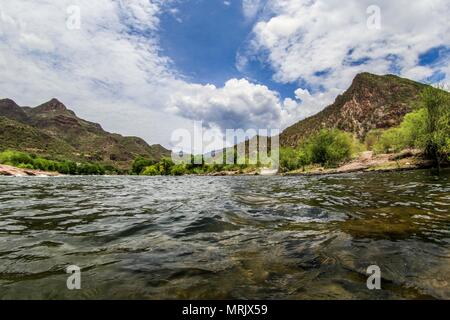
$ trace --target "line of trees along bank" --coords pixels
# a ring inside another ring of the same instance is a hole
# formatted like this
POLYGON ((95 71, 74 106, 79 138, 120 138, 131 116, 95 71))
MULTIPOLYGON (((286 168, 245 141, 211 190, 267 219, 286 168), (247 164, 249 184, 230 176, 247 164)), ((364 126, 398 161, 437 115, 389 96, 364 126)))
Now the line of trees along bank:
MULTIPOLYGON (((352 135, 336 129, 324 129, 304 142, 301 147, 296 149, 290 148, 282 148, 279 150, 280 158, 280 169, 282 172, 291 171, 315 163, 327 166, 331 166, 336 165, 351 158, 354 153, 361 150, 362 146, 352 135)), ((132 168, 132 173, 138 175, 170 175, 175 176, 189 174, 209 174, 217 172, 230 171, 241 173, 255 172, 258 168, 263 167, 260 163, 254 164, 249 164, 248 155, 240 161, 237 161, 236 148, 227 151, 227 153, 235 153, 234 157, 224 153, 224 159, 235 158, 234 164, 206 164, 202 155, 191 156, 191 162, 182 164, 175 164, 170 158, 165 158, 158 162, 142 158, 137 158, 134 162, 132 168)))
POLYGON ((51 160, 31 154, 11 150, 7 150, 0 153, 0 164, 8 165, 20 168, 27 169, 41 170, 45 171, 58 172, 62 174, 73 175, 95 175, 116 174, 120 174, 121 171, 111 166, 104 166, 99 164, 85 163, 78 163, 71 161, 61 161, 51 160))
POLYGON ((204 158, 201 154, 197 156, 191 156, 191 161, 188 163, 175 164, 170 158, 163 158, 160 162, 143 158, 137 158, 132 165, 132 173, 135 175, 148 175, 146 176, 165 175, 178 176, 190 174, 209 174, 226 171, 235 171, 241 173, 243 173, 255 170, 261 165, 257 164, 255 165, 243 164, 205 164, 204 158))
MULTIPOLYGON (((419 101, 414 111, 406 115, 402 123, 397 127, 385 130, 379 129, 369 132, 363 142, 358 141, 355 137, 348 133, 335 129, 323 129, 301 142, 297 148, 284 147, 279 150, 280 171, 285 172, 297 170, 303 170, 312 165, 320 165, 326 167, 334 167, 346 162, 362 151, 371 150, 377 153, 394 153, 409 148, 421 149, 426 157, 433 160, 439 169, 444 162, 450 162, 450 94, 440 88, 427 87, 422 93, 419 101)), ((261 165, 250 165, 246 158, 243 164, 218 164, 208 165, 204 163, 203 156, 192 156, 191 163, 183 164, 175 164, 169 157, 158 161, 137 157, 129 170, 135 175, 171 175, 175 176, 189 174, 206 174, 224 171, 232 171, 243 173, 257 170, 261 165)), ((63 174, 82 175, 127 174, 130 172, 111 167, 93 163, 76 163, 72 161, 51 160, 31 154, 9 150, 0 153, 0 164, 5 164, 23 168, 59 172, 63 174)), ((236 152, 236 147, 235 149, 227 152, 236 152)), ((235 161, 238 156, 234 155, 235 161)))
MULTIPOLYGON (((433 160, 438 170, 444 162, 450 162, 450 94, 441 88, 427 87, 422 93, 415 110, 405 116, 403 121, 398 127, 373 130, 368 133, 364 141, 360 141, 350 134, 337 129, 323 129, 301 142, 297 148, 284 147, 279 149, 280 161, 279 172, 286 172, 300 170, 304 171, 310 166, 336 167, 350 160, 361 152, 368 150, 378 153, 395 153, 406 149, 413 148, 422 150, 425 157, 433 160)), ((238 171, 242 173, 248 170, 258 169, 259 165, 236 165, 174 164, 171 159, 164 159, 159 162, 138 158, 133 165, 133 174, 150 175, 169 175, 202 174, 223 171, 238 171)))

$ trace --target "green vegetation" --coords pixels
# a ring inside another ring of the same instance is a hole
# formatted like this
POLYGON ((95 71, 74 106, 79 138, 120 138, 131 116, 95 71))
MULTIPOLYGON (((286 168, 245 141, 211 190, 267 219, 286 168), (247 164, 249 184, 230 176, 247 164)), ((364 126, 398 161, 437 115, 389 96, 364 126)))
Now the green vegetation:
POLYGON ((133 161, 131 170, 132 174, 137 175, 138 175, 142 174, 144 170, 148 167, 153 165, 157 163, 158 162, 152 159, 145 159, 145 158, 140 156, 133 161))
MULTIPOLYGON (((338 98, 334 104, 318 114, 303 121, 287 129, 280 137, 282 147, 279 150, 281 172, 304 170, 311 166, 335 167, 349 160, 357 153, 365 149, 372 150, 376 153, 395 153, 410 148, 422 150, 426 157, 433 160, 438 168, 445 162, 450 161, 450 94, 441 88, 435 88, 392 76, 380 77, 368 74, 362 74, 357 77, 349 90, 338 98), (354 125, 353 118, 344 119, 340 111, 346 102, 360 94, 361 88, 370 88, 374 90, 374 96, 385 97, 367 104, 377 108, 368 109, 370 117, 361 122, 359 127, 354 125), (389 126, 393 123, 400 124, 396 127, 385 130, 377 129, 367 132, 368 128, 389 126), (372 114, 377 110, 381 112, 380 119, 389 119, 373 123, 372 114), (336 126, 350 132, 354 132, 357 138, 349 133, 335 129, 319 129, 336 126), (364 139, 364 146, 356 139, 364 139)), ((97 125, 78 118, 56 100, 32 109, 21 108, 11 101, 0 100, 4 115, 0 115, 0 150, 18 150, 0 152, 0 163, 27 169, 35 169, 47 171, 55 171, 65 174, 94 175, 111 174, 160 175, 210 174, 227 171, 242 173, 256 172, 259 167, 262 154, 257 154, 258 164, 250 164, 248 152, 239 159, 237 153, 237 146, 222 151, 223 160, 232 159, 232 164, 207 164, 204 155, 193 156, 185 163, 175 163, 167 156, 171 153, 160 146, 149 146, 138 138, 124 137, 106 132, 97 125), (55 114, 59 115, 57 122, 54 118, 55 114), (71 129, 67 130, 68 123, 71 129)), ((247 150, 249 142, 244 145, 247 150)))
POLYGON ((22 152, 8 150, 0 153, 0 164, 13 166, 24 169, 29 169, 58 172, 63 174, 76 175, 95 175, 114 174, 123 173, 113 167, 109 166, 103 166, 98 164, 86 163, 78 163, 66 160, 64 161, 58 161, 46 159, 35 155, 22 152))
POLYGON ((289 147, 285 148, 281 148, 280 151, 280 170, 283 172, 293 171, 305 166, 305 165, 309 163, 308 155, 305 153, 303 153, 305 160, 306 163, 302 163, 301 159, 301 155, 300 152, 302 151, 292 148, 289 147))
POLYGON ((377 153, 391 153, 398 152, 407 148, 420 148, 424 145, 425 130, 425 126, 427 115, 426 109, 422 108, 406 115, 402 123, 397 127, 382 131, 383 130, 376 130, 369 132, 369 133, 366 139, 366 146, 368 146, 377 153))
POLYGON ((143 170, 141 174, 144 175, 152 176, 156 175, 160 175, 158 168, 158 166, 154 165, 148 167, 143 170))
POLYGON ((245 159, 238 159, 237 154, 237 148, 231 148, 222 153, 221 152, 222 162, 225 163, 227 159, 233 159, 233 164, 210 163, 205 158, 205 156, 199 155, 191 155, 188 162, 182 163, 175 163, 169 158, 162 158, 159 162, 155 163, 149 160, 140 158, 136 159, 133 167, 139 168, 137 170, 133 170, 133 172, 140 171, 141 175, 155 176, 153 175, 178 176, 192 174, 202 175, 203 174, 212 174, 220 172, 230 171, 239 173, 254 172, 261 165, 253 165, 249 164, 248 153, 245 157, 245 159), (140 164, 144 164, 148 163, 150 164, 141 170, 140 164))
POLYGON ((445 91, 440 89, 426 88, 422 94, 422 106, 426 112, 426 121, 424 127, 423 147, 424 147, 425 154, 435 161, 436 165, 440 170, 441 163, 446 160, 448 161, 450 157, 450 95, 445 91))
POLYGON ((158 175, 179 175, 184 174, 184 166, 182 165, 175 165, 175 164, 171 159, 167 158, 163 158, 160 162, 147 166, 141 173, 143 175, 153 176, 158 175))
MULTIPOLYGON (((287 147, 279 149, 280 159, 280 171, 284 172, 296 170, 314 164, 320 164, 328 167, 337 165, 351 158, 353 154, 361 149, 361 145, 349 134, 336 129, 324 129, 303 142, 301 146, 295 149, 287 147)), ((245 159, 237 160, 236 152, 236 148, 229 150, 223 155, 224 159, 234 159, 234 164, 205 164, 205 159, 201 156, 191 156, 190 163, 176 164, 169 158, 163 158, 160 162, 147 166, 143 170, 139 167, 142 175, 169 175, 176 176, 188 174, 209 174, 218 172, 231 171, 239 173, 244 173, 255 172, 262 164, 249 164, 248 154, 245 159)), ((136 168, 138 163, 145 163, 144 159, 139 158, 135 160, 136 168)))
POLYGON ((378 130, 370 132, 366 139, 366 146, 373 146, 373 150, 378 153, 394 153, 409 148, 415 148, 423 150, 426 157, 433 160, 439 169, 443 161, 449 161, 450 153, 450 95, 446 91, 428 86, 422 93, 420 102, 417 110, 406 115, 400 126, 383 131, 378 130))
POLYGON ((412 111, 410 107, 417 101, 422 91, 426 85, 392 75, 380 76, 367 73, 363 73, 356 76, 350 88, 341 95, 338 96, 334 103, 324 109, 320 112, 312 116, 300 121, 283 131, 280 137, 280 142, 282 146, 298 147, 302 143, 302 139, 306 138, 323 128, 332 128, 338 126, 342 130, 353 133, 358 137, 356 138, 363 140, 371 128, 377 127, 381 128, 398 124, 405 114, 412 111), (346 109, 349 101, 362 111, 356 120, 353 112, 346 109), (376 113, 377 117, 373 118, 376 113), (368 94, 370 91, 370 99, 368 94))
POLYGON ((351 135, 345 132, 335 129, 330 130, 326 129, 322 129, 318 134, 314 135, 309 139, 307 140, 305 145, 306 149, 305 152, 309 153, 311 163, 320 164, 324 166, 335 166, 342 162, 350 159, 354 148, 353 145, 353 139, 351 135))
POLYGON ((131 169, 131 164, 136 157, 141 156, 150 159, 160 160, 164 156, 170 156, 170 151, 159 145, 149 145, 142 139, 135 137, 126 137, 104 131, 100 125, 85 120, 78 117, 60 102, 54 99, 35 108, 23 108, 17 105, 14 101, 6 99, 0 99, 0 150, 12 150, 33 153, 43 158, 68 160, 80 163, 97 163, 102 166, 107 165, 127 171, 131 169))
POLYGON ((301 169, 305 170, 306 166, 310 165, 319 164, 326 167, 333 167, 350 159, 355 152, 360 150, 361 146, 350 134, 336 129, 321 129, 318 133, 303 141, 298 148, 281 148, 280 153, 280 168, 281 172, 286 172, 301 169))
POLYGON ((214 163, 212 164, 206 164, 204 158, 201 156, 191 156, 191 160, 190 163, 180 163, 176 164, 169 158, 163 158, 160 162, 148 166, 143 169, 140 174, 150 176, 162 175, 169 176, 178 176, 190 174, 210 174, 219 172, 230 171, 241 173, 248 172, 256 170, 257 166, 256 165, 240 164, 226 164, 228 165, 214 163))

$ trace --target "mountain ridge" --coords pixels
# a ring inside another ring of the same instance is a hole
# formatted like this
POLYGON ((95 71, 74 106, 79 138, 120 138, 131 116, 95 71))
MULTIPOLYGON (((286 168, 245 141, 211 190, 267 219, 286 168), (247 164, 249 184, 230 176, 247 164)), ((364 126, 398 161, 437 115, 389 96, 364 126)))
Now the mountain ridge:
POLYGON ((53 158, 63 158, 75 161, 86 161, 116 166, 120 168, 129 168, 133 160, 138 156, 158 160, 165 156, 170 156, 171 152, 158 144, 150 146, 143 139, 136 137, 128 137, 105 131, 99 124, 79 118, 76 114, 57 99, 55 98, 33 108, 29 107, 21 107, 11 99, 0 99, 0 149, 14 149, 20 151, 31 152, 36 154, 53 158))
MULTIPOLYGON (((120 168, 130 167, 132 161, 138 156, 159 160, 165 156, 170 156, 171 152, 158 144, 150 146, 143 139, 136 137, 126 137, 105 131, 99 124, 82 119, 57 99, 54 98, 36 107, 21 107, 10 99, 0 100, 0 150, 8 148, 54 157, 65 157, 70 160, 95 162, 114 165, 120 168)), ((378 75, 367 73, 360 73, 354 79, 350 87, 335 99, 334 103, 328 106, 318 113, 287 128, 280 135, 280 145, 284 147, 296 147, 306 138, 323 128, 335 128, 355 134, 361 141, 371 129, 386 129, 400 124, 406 114, 411 112, 421 92, 427 85, 393 75, 378 75)))
POLYGON ((427 85, 393 75, 377 75, 369 73, 360 73, 354 79, 350 87, 335 99, 334 103, 328 106, 318 113, 299 122, 285 129, 280 136, 280 145, 285 146, 296 147, 304 139, 323 128, 335 128, 355 134, 361 141, 371 129, 384 129, 399 125, 405 115, 412 111, 420 93, 427 85))

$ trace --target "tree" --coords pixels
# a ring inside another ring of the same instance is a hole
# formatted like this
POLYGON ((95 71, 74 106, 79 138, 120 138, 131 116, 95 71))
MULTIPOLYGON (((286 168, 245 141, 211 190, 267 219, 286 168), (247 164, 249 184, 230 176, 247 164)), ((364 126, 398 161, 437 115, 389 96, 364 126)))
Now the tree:
POLYGON ((181 176, 185 174, 186 174, 187 170, 186 171, 186 166, 183 164, 177 164, 179 165, 174 165, 171 169, 171 170, 170 174, 174 176, 181 176))
POLYGON ((153 176, 160 175, 159 169, 157 165, 151 165, 143 170, 142 175, 153 176))
POLYGON ((422 93, 421 98, 422 107, 426 109, 426 121, 424 139, 424 148, 425 154, 433 160, 440 171, 441 163, 445 160, 449 160, 450 146, 450 94, 440 88, 427 87, 422 93))
MULTIPOLYGON (((426 131, 427 113, 425 107, 407 114, 399 127, 391 128, 382 132, 376 140, 373 146, 373 150, 378 153, 385 153, 398 152, 407 148, 418 148, 423 149, 425 144, 426 131)), ((370 135, 372 139, 378 131, 374 131, 374 133, 370 132, 368 136, 370 135)))
POLYGON ((424 144, 424 137, 426 134, 426 125, 427 113, 426 109, 422 108, 418 110, 410 113, 406 115, 400 127, 402 129, 404 138, 404 147, 415 148, 421 148, 424 144))
POLYGON ((171 174, 171 170, 174 165, 174 162, 169 158, 164 158, 158 163, 159 169, 159 173, 162 175, 169 175, 171 174))
POLYGON ((305 144, 305 151, 310 155, 312 163, 316 163, 327 166, 333 166, 338 164, 343 161, 347 160, 352 156, 353 143, 353 139, 348 133, 335 129, 322 129, 315 135, 310 138, 305 144))
POLYGON ((300 167, 298 151, 290 147, 280 148, 280 171, 282 172, 286 172, 295 170, 299 168, 300 167))
POLYGON ((394 127, 396 128, 391 128, 383 132, 383 133, 379 138, 378 142, 374 146, 373 148, 376 153, 393 153, 398 152, 405 148, 405 138, 404 131, 399 127, 394 127))
POLYGON ((143 157, 139 156, 133 161, 132 166, 132 174, 138 175, 141 174, 146 167, 153 165, 157 163, 157 161, 151 159, 147 159, 143 157))

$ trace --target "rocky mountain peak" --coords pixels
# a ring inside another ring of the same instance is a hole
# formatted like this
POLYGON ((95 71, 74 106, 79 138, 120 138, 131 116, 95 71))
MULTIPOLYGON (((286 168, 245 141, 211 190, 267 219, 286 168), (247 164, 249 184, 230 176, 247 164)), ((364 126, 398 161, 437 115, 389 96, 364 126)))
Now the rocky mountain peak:
POLYGON ((25 121, 27 120, 27 116, 23 109, 19 106, 13 100, 9 99, 1 99, 0 102, 0 115, 13 119, 20 121, 25 121))
POLYGON ((49 112, 54 111, 64 111, 68 110, 64 104, 57 99, 55 97, 47 102, 44 103, 40 105, 35 108, 36 110, 39 109, 39 110, 44 112, 45 111, 49 112))
POLYGON ((15 103, 16 102, 11 99, 5 98, 7 99, 0 99, 0 106, 1 108, 12 107, 20 107, 15 103))
POLYGON ((354 134, 362 141, 371 129, 386 128, 398 125, 402 120, 405 114, 411 111, 414 104, 425 85, 420 83, 393 75, 378 75, 367 73, 359 73, 354 79, 350 87, 342 94, 337 97, 334 103, 315 115, 299 122, 288 128, 281 134, 280 139, 282 145, 289 146, 296 146, 305 138, 323 128, 337 128, 354 134))
POLYGON ((58 114, 63 114, 67 116, 75 116, 75 113, 67 108, 62 102, 55 98, 54 98, 32 109, 33 114, 34 113, 47 115, 58 114))

